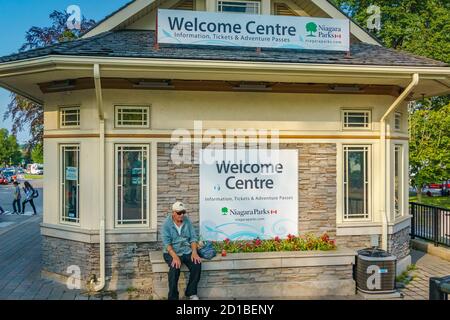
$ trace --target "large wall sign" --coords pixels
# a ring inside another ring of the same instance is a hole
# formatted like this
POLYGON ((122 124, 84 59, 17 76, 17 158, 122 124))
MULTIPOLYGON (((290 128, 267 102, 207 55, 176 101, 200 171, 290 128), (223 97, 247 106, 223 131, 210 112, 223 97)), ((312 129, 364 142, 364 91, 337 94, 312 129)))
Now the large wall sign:
POLYGON ((320 18, 240 14, 193 11, 158 9, 158 42, 169 44, 207 45, 224 46, 262 47, 343 51, 349 51, 350 43, 350 31, 349 20, 320 18))
POLYGON ((277 237, 285 237, 289 234, 298 235, 298 150, 244 150, 222 150, 216 151, 214 160, 207 161, 211 151, 203 149, 200 153, 200 234, 204 240, 222 240, 227 238, 231 240, 265 239, 277 237))

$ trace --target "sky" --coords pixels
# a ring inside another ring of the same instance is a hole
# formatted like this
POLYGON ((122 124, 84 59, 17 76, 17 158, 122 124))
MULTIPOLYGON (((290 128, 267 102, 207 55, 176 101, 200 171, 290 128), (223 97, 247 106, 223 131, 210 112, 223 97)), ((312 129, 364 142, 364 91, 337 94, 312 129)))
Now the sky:
MULTIPOLYGON (((50 25, 49 14, 55 10, 64 11, 71 5, 78 5, 81 10, 81 14, 87 18, 99 21, 131 0, 19 0, 0 0, 0 56, 8 55, 17 52, 24 42, 26 32, 31 26, 44 27, 50 25)), ((6 128, 11 131, 11 119, 3 120, 3 115, 10 100, 9 96, 10 92, 0 88, 0 128, 6 128)), ((24 131, 19 133, 17 137, 20 143, 24 143, 28 141, 29 137, 28 126, 24 131)))

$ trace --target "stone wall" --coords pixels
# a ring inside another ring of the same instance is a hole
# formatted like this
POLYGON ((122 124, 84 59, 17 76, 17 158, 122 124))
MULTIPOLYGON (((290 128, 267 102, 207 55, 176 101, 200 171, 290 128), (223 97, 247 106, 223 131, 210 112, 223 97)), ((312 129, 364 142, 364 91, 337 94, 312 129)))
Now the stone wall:
POLYGON ((410 226, 388 236, 388 251, 397 257, 397 261, 398 260, 402 259, 410 254, 410 226))
MULTIPOLYGON (((347 236, 337 236, 336 241, 338 246, 344 246, 351 249, 357 250, 365 248, 371 247, 371 235, 351 235, 347 236)), ((381 247, 381 235, 379 235, 378 238, 378 242, 381 247)))
MULTIPOLYGON (((132 288, 152 288, 152 271, 149 256, 149 250, 161 250, 157 243, 107 243, 105 247, 106 255, 105 260, 106 266, 107 288, 111 290, 132 288)), ((42 247, 42 261, 43 271, 46 276, 62 281, 71 275, 67 271, 68 266, 79 266, 81 273, 81 284, 84 289, 86 285, 94 275, 97 279, 100 275, 99 268, 99 245, 45 236, 43 236, 42 247)))
MULTIPOLYGON (((229 254, 226 258, 218 257, 211 261, 202 262, 202 273, 198 288, 199 297, 218 298, 235 298, 239 299, 258 298, 289 297, 293 298, 298 297, 342 296, 355 295, 355 283, 353 279, 353 266, 356 254, 351 250, 345 249, 336 251, 320 252, 295 252, 259 253, 257 257, 253 254, 229 254), (333 265, 329 265, 330 259, 334 261, 333 265)), ((154 274, 154 282, 153 299, 166 299, 168 291, 168 268, 161 257, 161 253, 156 252, 151 255, 154 274)), ((188 270, 183 267, 180 277, 179 286, 180 297, 183 297, 189 275, 188 270)))

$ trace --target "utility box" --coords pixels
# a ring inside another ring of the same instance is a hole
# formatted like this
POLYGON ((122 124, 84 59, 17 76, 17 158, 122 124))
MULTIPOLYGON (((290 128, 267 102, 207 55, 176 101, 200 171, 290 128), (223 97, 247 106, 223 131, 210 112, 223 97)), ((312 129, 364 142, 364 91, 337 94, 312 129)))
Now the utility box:
POLYGON ((366 293, 382 294, 395 293, 396 262, 397 258, 386 251, 376 248, 367 248, 358 251, 356 262, 355 276, 357 288, 360 291, 366 293))

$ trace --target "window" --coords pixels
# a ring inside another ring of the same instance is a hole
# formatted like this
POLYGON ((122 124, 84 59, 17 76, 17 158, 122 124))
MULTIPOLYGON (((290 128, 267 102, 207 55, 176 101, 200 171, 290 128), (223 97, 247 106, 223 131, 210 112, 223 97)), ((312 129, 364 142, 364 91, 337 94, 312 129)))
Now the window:
POLYGON ((401 130, 401 126, 402 114, 398 112, 396 112, 395 115, 394 122, 394 126, 395 130, 399 131, 401 130))
POLYGON ((60 108, 60 127, 63 128, 76 128, 80 126, 80 108, 78 107, 64 107, 60 108))
POLYGON ((116 106, 116 127, 132 127, 149 128, 149 107, 127 106, 116 106))
POLYGON ((219 0, 217 3, 217 12, 237 13, 256 14, 260 14, 260 2, 258 1, 233 1, 235 0, 223 1, 219 0))
POLYGON ((403 145, 395 145, 394 150, 394 203, 395 217, 397 218, 402 215, 403 205, 402 207, 403 201, 403 171, 403 145))
POLYGON ((61 212, 61 222, 79 223, 79 152, 80 148, 78 144, 72 144, 70 145, 60 145, 60 180, 61 192, 60 196, 61 212))
POLYGON ((371 119, 371 111, 367 110, 343 110, 343 128, 346 129, 370 129, 371 119))
POLYGON ((115 193, 116 197, 116 221, 117 225, 145 225, 148 221, 147 214, 149 210, 148 191, 148 155, 149 149, 148 145, 116 145, 116 172, 115 179, 116 189, 115 193))
POLYGON ((344 146, 344 187, 344 206, 344 219, 368 219, 370 211, 370 203, 369 199, 370 191, 370 186, 369 182, 370 176, 370 165, 369 161, 370 153, 370 146, 344 146))

